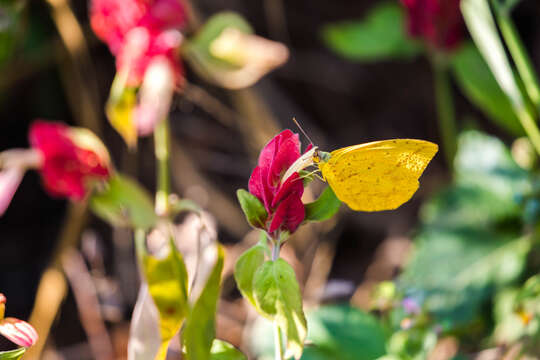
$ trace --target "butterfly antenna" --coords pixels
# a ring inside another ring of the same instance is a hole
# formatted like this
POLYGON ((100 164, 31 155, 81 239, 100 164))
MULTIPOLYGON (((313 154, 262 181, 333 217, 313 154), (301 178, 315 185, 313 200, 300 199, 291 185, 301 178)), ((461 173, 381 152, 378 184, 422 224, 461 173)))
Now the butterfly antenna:
POLYGON ((292 119, 293 121, 306 138, 310 141, 310 142, 314 147, 314 144, 310 137, 307 134, 299 123, 294 116, 292 119))

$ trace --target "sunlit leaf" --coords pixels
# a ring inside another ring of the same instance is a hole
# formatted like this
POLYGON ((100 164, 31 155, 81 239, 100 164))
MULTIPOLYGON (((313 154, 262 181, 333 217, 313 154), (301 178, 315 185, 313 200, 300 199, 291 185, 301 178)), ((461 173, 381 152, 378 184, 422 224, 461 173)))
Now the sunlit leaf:
POLYGON ((91 208, 95 213, 113 226, 128 227, 134 227, 147 229, 155 225, 157 219, 149 193, 133 180, 123 175, 115 174, 110 179, 105 188, 101 191, 95 193, 91 196, 90 203, 91 208))
POLYGON ((246 218, 249 224, 254 227, 259 228, 265 228, 266 220, 268 216, 267 212, 260 200, 253 195, 247 191, 243 189, 239 189, 237 192, 237 197, 246 218))
POLYGON ((523 130, 508 98, 501 89, 486 63, 477 49, 474 45, 469 43, 461 46, 459 50, 453 55, 452 62, 454 74, 462 90, 474 104, 484 111, 495 123, 510 132, 512 135, 519 136, 523 134, 523 130))
POLYGON ((463 0, 461 3, 462 12, 470 33, 498 82, 501 88, 507 95, 514 105, 523 106, 523 98, 515 79, 503 45, 501 41, 487 0, 463 0))
POLYGON ((410 58, 416 55, 421 51, 421 47, 407 36, 403 10, 396 0, 379 4, 369 12, 363 20, 331 24, 324 27, 323 32, 323 38, 328 46, 338 54, 350 60, 363 61, 378 61, 386 59, 403 58, 410 58))
POLYGON ((168 255, 163 258, 158 258, 148 254, 138 246, 144 275, 148 285, 148 290, 157 308, 159 315, 159 326, 161 338, 161 343, 159 352, 155 359, 158 360, 165 359, 169 342, 180 329, 189 310, 187 294, 188 288, 188 277, 186 268, 181 255, 176 248, 171 238, 168 243, 168 255))
POLYGON ((182 338, 185 348, 187 360, 207 360, 211 359, 211 350, 215 335, 215 317, 221 282, 221 277, 224 261, 224 249, 219 245, 217 245, 217 259, 198 298, 193 305, 182 333, 182 338))
POLYGON ((136 146, 137 138, 137 128, 134 122, 134 113, 137 102, 136 88, 123 87, 120 89, 115 89, 120 79, 116 78, 111 89, 111 94, 106 105, 106 113, 110 123, 113 127, 122 137, 128 146, 132 148, 136 146))
POLYGON ((256 244, 241 255, 237 261, 235 266, 234 275, 238 288, 244 297, 250 301, 255 307, 256 304, 253 293, 253 279, 258 268, 264 263, 265 259, 266 247, 262 244, 256 244))
POLYGON ((247 360, 246 356, 232 345, 224 341, 215 339, 213 342, 211 350, 211 354, 210 359, 213 360, 247 360))
POLYGON ((261 314, 276 322, 286 336, 287 340, 287 348, 297 359, 301 356, 307 332, 307 326, 302 306, 302 300, 298 283, 294 271, 290 265, 282 259, 274 261, 268 261, 258 268, 253 281, 253 292, 257 307, 261 314))
POLYGON ((328 186, 322 193, 316 201, 306 204, 305 205, 305 221, 322 221, 327 220, 331 218, 338 212, 342 202, 338 199, 330 186, 328 186))

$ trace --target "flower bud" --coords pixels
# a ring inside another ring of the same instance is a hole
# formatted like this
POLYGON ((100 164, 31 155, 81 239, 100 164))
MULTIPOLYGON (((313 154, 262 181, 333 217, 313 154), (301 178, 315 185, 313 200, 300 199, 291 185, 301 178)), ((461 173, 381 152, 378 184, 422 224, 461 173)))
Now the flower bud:
POLYGON ((29 347, 35 344, 38 338, 38 334, 32 326, 26 322, 15 318, 4 318, 6 298, 3 294, 0 293, 0 335, 6 338, 10 341, 19 346, 25 347, 29 347))
POLYGON ((18 319, 12 318, 6 318, 0 321, 0 334, 12 342, 19 346, 25 347, 29 347, 35 344, 38 339, 38 335, 34 328, 28 323, 24 321, 18 319))

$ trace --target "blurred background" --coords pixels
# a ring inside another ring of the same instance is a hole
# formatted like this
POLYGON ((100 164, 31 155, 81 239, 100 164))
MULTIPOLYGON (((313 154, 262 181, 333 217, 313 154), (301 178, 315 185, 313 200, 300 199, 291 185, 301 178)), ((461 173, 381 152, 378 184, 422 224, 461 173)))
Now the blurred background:
MULTIPOLYGON (((246 350, 243 332, 253 315, 245 304, 235 286, 231 271, 236 258, 255 241, 236 200, 235 193, 238 188, 245 188, 261 147, 282 128, 297 130, 291 120, 295 116, 317 145, 326 150, 375 140, 393 138, 418 138, 440 143, 436 118, 432 73, 427 58, 418 57, 403 61, 383 61, 364 64, 351 62, 336 55, 322 42, 321 29, 328 23, 363 17, 378 1, 197 0, 192 3, 201 20, 221 10, 236 10, 251 23, 257 34, 286 44, 290 51, 289 61, 247 90, 226 90, 210 85, 186 68, 187 85, 184 98, 176 96, 170 117, 174 139, 172 147, 173 191, 197 202, 217 219, 220 241, 226 245, 227 261, 218 318, 218 336, 246 350)), ((65 121, 71 125, 91 127, 104 140, 118 169, 135 177, 151 191, 155 188, 153 144, 150 138, 141 139, 136 153, 130 152, 105 118, 104 107, 115 72, 114 59, 107 47, 96 38, 89 26, 87 1, 74 0, 68 3, 83 31, 86 45, 81 45, 70 31, 72 18, 65 13, 67 0, 20 0, 20 10, 14 15, 0 12, 0 37, 10 38, 0 50, 0 150, 28 147, 27 132, 31 121, 37 118, 65 121)), ((7 315, 28 319, 43 270, 53 261, 64 241, 78 233, 80 261, 59 261, 70 275, 67 295, 54 319, 42 359, 93 359, 87 333, 81 324, 85 309, 85 286, 73 287, 88 280, 97 291, 101 313, 117 359, 124 359, 130 319, 139 286, 131 232, 112 228, 93 215, 83 216, 80 223, 70 227, 68 213, 72 207, 67 201, 50 198, 45 192, 35 171, 26 175, 7 212, 0 220, 0 291, 8 295, 7 315)), ((284 255, 293 265, 304 291, 307 307, 320 303, 348 302, 365 309, 369 307, 369 295, 375 283, 394 278, 406 261, 422 200, 449 183, 451 175, 440 152, 423 175, 419 192, 397 211, 377 213, 355 213, 343 205, 338 217, 323 223, 304 227, 284 246, 284 255)), ((514 12, 514 19, 536 68, 540 68, 540 3, 536 0, 523 0, 514 12)), ((480 128, 510 144, 511 138, 494 126, 454 87, 458 123, 464 128, 480 128)), ((313 198, 321 188, 320 184, 305 196, 313 198)), ((84 321, 93 321, 91 313, 84 321)))

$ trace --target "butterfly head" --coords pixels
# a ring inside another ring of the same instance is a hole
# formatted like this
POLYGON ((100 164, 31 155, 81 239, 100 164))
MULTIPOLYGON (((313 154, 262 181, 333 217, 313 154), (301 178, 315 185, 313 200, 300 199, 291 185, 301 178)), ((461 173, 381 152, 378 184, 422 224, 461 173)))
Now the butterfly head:
POLYGON ((326 162, 330 159, 331 155, 329 152, 319 151, 321 150, 316 149, 313 154, 313 162, 317 164, 322 162, 322 163, 326 162))

